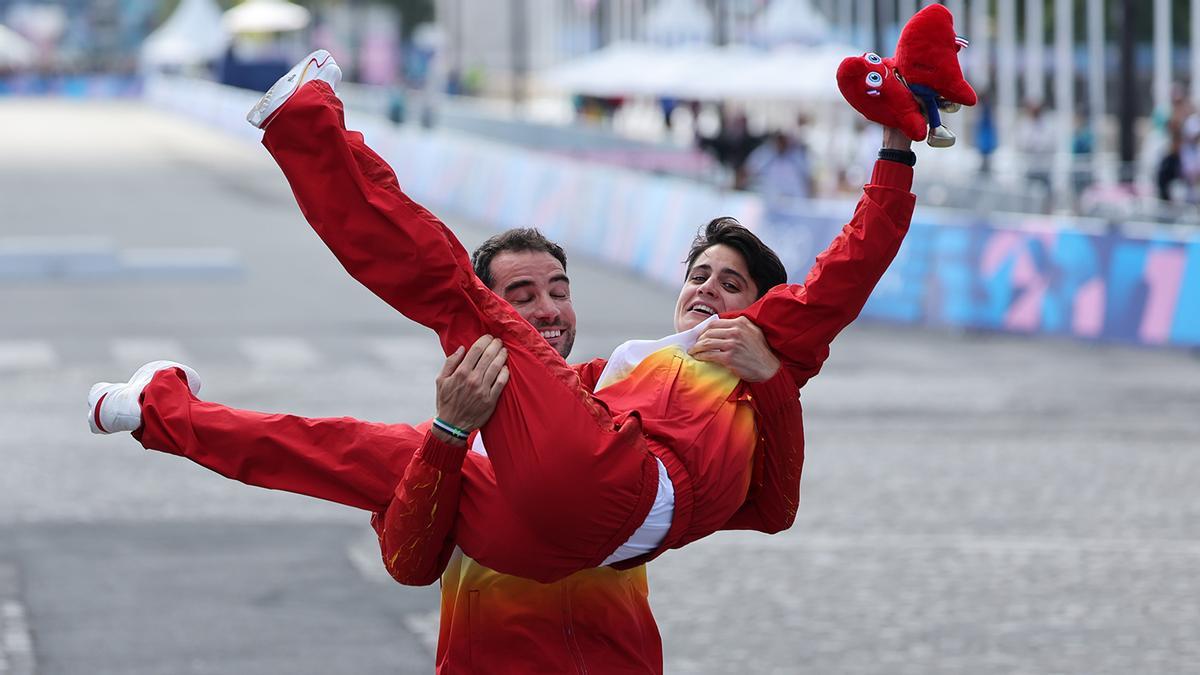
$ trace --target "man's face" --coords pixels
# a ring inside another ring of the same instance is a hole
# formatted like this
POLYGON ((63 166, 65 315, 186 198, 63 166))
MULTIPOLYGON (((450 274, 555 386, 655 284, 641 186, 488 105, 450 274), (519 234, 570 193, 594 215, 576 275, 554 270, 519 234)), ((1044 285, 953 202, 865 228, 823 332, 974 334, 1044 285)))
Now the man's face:
POLYGON ((677 332, 685 331, 697 325, 712 315, 743 309, 753 303, 757 297, 757 287, 750 275, 744 257, 736 250, 723 244, 717 244, 700 253, 690 269, 679 296, 675 312, 675 328, 677 332))
POLYGON ((569 280, 561 263, 549 253, 538 251, 502 251, 491 260, 490 269, 493 280, 492 290, 515 308, 519 315, 533 325, 557 352, 566 359, 572 349, 576 331, 576 317, 571 301, 569 280))

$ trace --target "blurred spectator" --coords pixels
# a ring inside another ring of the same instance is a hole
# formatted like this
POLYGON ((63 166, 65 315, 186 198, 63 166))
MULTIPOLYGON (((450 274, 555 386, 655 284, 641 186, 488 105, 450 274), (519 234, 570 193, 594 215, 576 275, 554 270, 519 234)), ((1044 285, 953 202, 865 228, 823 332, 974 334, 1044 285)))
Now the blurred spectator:
POLYGON ((988 175, 991 170, 991 157, 998 145, 998 135, 990 95, 984 94, 980 99, 979 111, 975 133, 976 145, 981 157, 980 172, 988 175))
POLYGON ((1017 132, 1017 146, 1022 155, 1026 168, 1026 180, 1029 188, 1035 191, 1035 203, 1040 204, 1039 210, 1044 210, 1049 204, 1049 196, 1051 192, 1051 170, 1057 142, 1055 130, 1041 102, 1031 101, 1026 104, 1023 116, 1019 121, 1017 132))
POLYGON ((1095 142, 1095 131, 1092 127, 1090 119, 1087 110, 1080 109, 1076 112, 1075 117, 1074 133, 1072 139, 1072 154, 1077 156, 1082 155, 1089 155, 1094 152, 1095 142))
POLYGON ((810 157, 807 147, 782 130, 772 134, 768 140, 753 151, 745 162, 745 173, 750 187, 759 192, 769 201, 781 198, 808 199, 813 195, 813 178, 810 157))
POLYGON ((677 99, 669 97, 661 97, 658 101, 663 118, 664 126, 668 131, 672 129, 672 116, 674 111, 680 102, 677 99))
POLYGON ((1184 199, 1190 204, 1200 203, 1200 112, 1193 111, 1183 123, 1181 136, 1182 142, 1179 149, 1181 175, 1184 185, 1184 199))
POLYGON ((1081 108, 1075 112, 1071 149, 1072 162, 1071 167, 1072 195, 1078 196, 1094 182, 1092 165, 1090 160, 1095 148, 1095 131, 1091 124, 1091 119, 1087 110, 1081 108))
POLYGON ((1182 184, 1181 191, 1189 201, 1195 198, 1197 176, 1196 139, 1200 119, 1185 90, 1177 86, 1172 92, 1172 103, 1170 115, 1166 121, 1167 149, 1158 166, 1156 179, 1159 199, 1170 202, 1175 196, 1175 184, 1182 184))
POLYGON ((763 142, 765 136, 750 134, 748 123, 745 113, 738 113, 728 117, 722 117, 722 128, 715 137, 706 137, 697 132, 697 143, 700 148, 712 154, 719 162, 733 173, 733 186, 741 190, 746 186, 745 163, 750 154, 763 142))
POLYGON ((601 97, 586 95, 577 95, 572 98, 577 116, 589 123, 599 124, 610 127, 616 114, 624 104, 624 99, 620 97, 601 97))

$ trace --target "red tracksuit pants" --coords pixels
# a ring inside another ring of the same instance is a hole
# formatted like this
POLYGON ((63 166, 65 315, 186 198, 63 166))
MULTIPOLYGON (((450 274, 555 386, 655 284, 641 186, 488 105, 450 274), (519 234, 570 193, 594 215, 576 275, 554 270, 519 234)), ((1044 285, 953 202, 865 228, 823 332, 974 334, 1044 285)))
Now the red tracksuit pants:
POLYGON ((657 490, 657 464, 646 443, 638 416, 612 413, 581 386, 578 377, 527 321, 477 279, 464 248, 444 224, 401 192, 391 168, 363 143, 362 134, 345 130, 341 104, 325 83, 317 81, 300 88, 269 126, 262 141, 286 175, 305 218, 351 275, 407 317, 436 331, 447 354, 487 333, 504 339, 511 377, 493 415, 482 431, 490 463, 467 461, 455 537, 466 554, 493 569, 546 582, 598 565, 633 533, 647 515, 657 490))

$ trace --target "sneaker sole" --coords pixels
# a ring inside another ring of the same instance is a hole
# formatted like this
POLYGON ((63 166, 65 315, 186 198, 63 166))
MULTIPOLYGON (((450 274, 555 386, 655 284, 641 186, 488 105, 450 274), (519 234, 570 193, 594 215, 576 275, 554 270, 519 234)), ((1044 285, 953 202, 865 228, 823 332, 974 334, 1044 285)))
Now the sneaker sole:
POLYGON ((301 69, 291 81, 291 87, 280 101, 279 105, 269 113, 259 122, 255 122, 256 114, 270 107, 277 99, 274 93, 277 86, 290 76, 292 72, 288 73, 269 89, 255 106, 247 115, 247 121, 257 128, 264 129, 277 114, 296 91, 305 83, 305 77, 310 67, 314 65, 322 69, 333 57, 328 51, 319 50, 308 56, 301 69), (321 54, 320 58, 316 54, 321 54))

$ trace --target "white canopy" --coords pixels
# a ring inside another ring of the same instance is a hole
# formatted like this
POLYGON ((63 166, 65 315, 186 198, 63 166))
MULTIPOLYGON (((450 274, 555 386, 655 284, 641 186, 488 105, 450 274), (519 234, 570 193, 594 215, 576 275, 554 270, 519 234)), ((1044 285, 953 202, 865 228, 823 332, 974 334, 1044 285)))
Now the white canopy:
POLYGON ((828 45, 817 47, 789 46, 770 51, 762 51, 742 46, 715 47, 706 45, 692 45, 673 48, 627 43, 613 45, 568 63, 543 71, 540 79, 545 86, 562 91, 597 96, 667 97, 688 100, 742 100, 815 103, 840 100, 835 77, 841 59, 863 51, 847 45, 828 45))
POLYGON ((180 4, 168 19, 144 41, 140 57, 144 67, 155 68, 165 66, 190 66, 204 63, 220 56, 228 44, 228 34, 221 23, 221 11, 215 0, 181 0, 180 4))
POLYGON ((224 13, 224 25, 231 33, 253 33, 282 32, 298 30, 307 26, 312 18, 310 12, 305 8, 284 0, 247 0, 224 13))
POLYGON ((830 25, 826 17, 814 8, 809 0, 773 0, 766 10, 760 14, 755 25, 756 36, 759 41, 768 45, 792 44, 815 45, 827 42, 830 38, 830 25))
POLYGON ((0 67, 23 67, 32 65, 36 57, 36 50, 33 44, 14 31, 0 24, 0 67))
POLYGON ((695 0, 661 0, 644 16, 643 31, 644 38, 655 43, 668 45, 692 43, 712 43, 715 29, 713 18, 705 6, 695 0))

